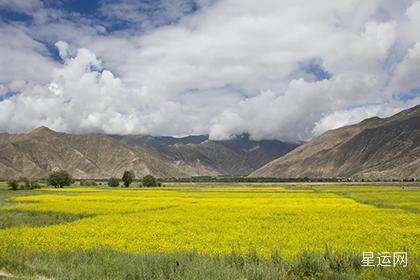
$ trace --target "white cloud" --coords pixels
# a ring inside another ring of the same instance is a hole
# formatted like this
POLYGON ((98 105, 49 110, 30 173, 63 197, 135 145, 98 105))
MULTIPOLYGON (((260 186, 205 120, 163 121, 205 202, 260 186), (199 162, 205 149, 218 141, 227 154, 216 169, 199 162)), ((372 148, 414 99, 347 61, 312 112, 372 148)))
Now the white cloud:
POLYGON ((403 109, 405 107, 390 107, 383 105, 369 105, 364 107, 358 108, 353 108, 346 110, 342 110, 333 112, 333 113, 322 118, 316 123, 313 130, 313 134, 318 135, 328 130, 338 128, 347 125, 354 124, 366 119, 374 117, 383 117, 395 114, 403 109))
MULTIPOLYGON (((177 135, 209 133, 212 138, 228 138, 236 134, 249 133, 254 139, 273 138, 293 141, 307 139, 328 129, 354 122, 375 114, 386 115, 413 104, 417 98, 402 102, 398 97, 406 91, 418 88, 420 43, 418 17, 419 1, 361 0, 327 1, 277 1, 271 0, 253 1, 226 0, 199 2, 200 9, 195 14, 185 15, 189 8, 180 0, 163 7, 165 20, 176 19, 176 23, 145 31, 124 30, 107 34, 101 24, 90 19, 75 21, 60 17, 60 12, 44 11, 44 18, 29 26, 7 25, 0 26, 0 34, 9 36, 11 43, 0 42, 0 62, 14 59, 19 62, 0 72, 5 87, 20 84, 21 94, 0 103, 0 129, 12 131, 28 130, 37 125, 48 125, 56 129, 76 132, 99 131, 110 133, 149 133, 163 135, 177 135), (41 44, 33 39, 57 42, 60 56, 66 61, 63 66, 46 58, 47 52, 41 44), (330 79, 317 81, 308 66, 309 61, 317 69, 322 69, 331 75, 330 79)), ((136 12, 139 8, 136 3, 115 4, 104 2, 108 7, 108 17, 143 23, 150 18, 136 12)))
POLYGON ((5 9, 15 11, 30 13, 31 12, 42 7, 42 2, 39 0, 27 0, 23 1, 19 0, 2 0, 0 3, 0 9, 5 9))
POLYGON ((407 55, 403 60, 397 67, 392 80, 392 89, 398 89, 398 91, 394 91, 394 94, 398 95, 400 93, 406 91, 420 88, 420 41, 413 46, 413 47, 409 49, 407 55))
POLYGON ((59 52, 60 57, 64 60, 64 59, 68 58, 69 54, 69 46, 67 42, 61 41, 57 41, 55 45, 57 48, 59 52))
POLYGON ((51 73, 52 69, 59 65, 50 59, 48 51, 44 45, 32 39, 27 33, 24 28, 18 26, 0 25, 1 42, 0 43, 0 83, 4 83, 6 84, 16 80, 23 80, 38 83, 43 83, 47 82, 51 73))
MULTIPOLYGON (((77 132, 98 132, 126 134, 131 133, 157 133, 165 130, 170 134, 176 134, 182 131, 194 132, 195 126, 190 124, 191 121, 197 121, 193 112, 188 112, 189 108, 183 108, 182 104, 166 100, 158 96, 149 95, 146 88, 132 88, 128 87, 110 71, 102 68, 102 63, 92 52, 86 49, 78 49, 74 58, 63 55, 64 63, 63 67, 56 69, 52 75, 52 82, 42 85, 28 86, 19 94, 0 103, 0 129, 11 131, 29 130, 35 126, 46 125, 54 129, 77 132), (171 123, 168 119, 177 119, 180 114, 185 116, 184 120, 179 120, 175 123, 171 123), (186 126, 190 126, 190 130, 184 130, 186 126)), ((63 53, 67 46, 65 42, 58 43, 63 53)))

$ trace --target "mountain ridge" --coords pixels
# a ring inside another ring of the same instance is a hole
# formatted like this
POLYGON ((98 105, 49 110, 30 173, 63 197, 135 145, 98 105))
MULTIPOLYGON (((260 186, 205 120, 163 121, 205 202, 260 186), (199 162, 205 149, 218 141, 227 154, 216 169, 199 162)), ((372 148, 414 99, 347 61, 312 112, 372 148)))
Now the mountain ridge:
POLYGON ((0 177, 22 176, 40 178, 44 177, 51 171, 55 169, 64 169, 68 171, 76 178, 107 178, 121 173, 126 169, 132 169, 139 175, 144 175, 152 173, 158 176, 188 176, 177 167, 166 162, 161 156, 149 151, 140 148, 134 149, 105 135, 91 134, 76 135, 53 131, 45 127, 39 127, 26 134, 1 134, 0 139, 0 177))
POLYGON ((147 146, 156 150, 170 161, 174 162, 181 168, 186 168, 186 172, 191 173, 191 166, 202 172, 192 172, 192 176, 205 175, 247 175, 255 169, 276 158, 296 148, 298 144, 284 142, 276 140, 267 140, 255 141, 250 139, 248 135, 240 135, 233 139, 229 140, 212 140, 206 135, 199 135, 177 138, 167 136, 163 137, 154 137, 147 135, 129 135, 127 136, 112 136, 125 143, 135 146, 147 146), (166 140, 162 144, 162 138, 166 140))
MULTIPOLYGON (((114 176, 120 177, 124 170, 131 169, 140 177, 150 173, 158 177, 183 177, 209 175, 213 176, 230 174, 239 175, 245 175, 282 154, 296 147, 297 145, 275 141, 274 147, 265 147, 265 142, 261 142, 264 147, 257 152, 235 149, 235 143, 241 140, 230 140, 224 144, 221 142, 209 140, 207 135, 200 135, 177 138, 168 136, 162 137, 154 137, 149 135, 135 136, 108 135, 100 134, 72 134, 54 131, 44 126, 40 126, 27 133, 14 134, 0 133, 0 178, 17 177, 45 178, 49 172, 55 169, 64 169, 68 171, 76 178, 89 178, 102 179, 114 176)), ((244 147, 259 150, 258 142, 247 139, 243 142, 244 147)))
POLYGON ((349 177, 373 179, 403 179, 420 177, 420 105, 400 112, 390 117, 381 119, 377 117, 364 120, 357 124, 351 125, 328 131, 285 155, 267 164, 253 172, 248 176, 259 177, 311 177, 315 178, 326 177, 349 177))

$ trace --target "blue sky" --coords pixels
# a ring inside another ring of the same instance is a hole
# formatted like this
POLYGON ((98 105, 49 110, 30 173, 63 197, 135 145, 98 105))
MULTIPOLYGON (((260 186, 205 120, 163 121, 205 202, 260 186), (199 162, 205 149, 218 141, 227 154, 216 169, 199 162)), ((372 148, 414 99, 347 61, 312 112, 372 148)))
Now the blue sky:
POLYGON ((0 131, 21 132, 42 125, 67 132, 142 133, 161 135, 209 134, 213 139, 226 139, 237 134, 248 133, 254 139, 306 140, 326 130, 378 115, 384 117, 420 103, 420 18, 420 3, 416 0, 385 0, 333 2, 325 0, 312 1, 236 0, 113 1, 109 0, 76 1, 0 0, 0 64, 8 66, 0 68, 0 131))
MULTIPOLYGON (((125 29, 141 29, 141 23, 148 22, 155 27, 175 23, 184 16, 196 12, 199 8, 198 4, 192 0, 178 1, 173 2, 178 3, 182 2, 182 6, 177 4, 170 7, 177 12, 168 12, 168 1, 154 0, 128 1, 117 1, 95 0, 84 1, 82 0, 69 0, 61 1, 43 0, 42 3, 43 8, 62 12, 61 17, 76 21, 81 18, 93 22, 100 23, 106 26, 108 32, 119 31, 125 29), (138 19, 127 17, 122 17, 117 14, 113 14, 108 11, 109 7, 121 6, 121 12, 124 12, 124 5, 127 5, 127 11, 136 13, 139 15, 138 19)), ((15 9, 10 5, 6 8, 0 9, 0 13, 2 21, 9 22, 19 21, 20 22, 30 23, 34 20, 30 10, 15 9)))

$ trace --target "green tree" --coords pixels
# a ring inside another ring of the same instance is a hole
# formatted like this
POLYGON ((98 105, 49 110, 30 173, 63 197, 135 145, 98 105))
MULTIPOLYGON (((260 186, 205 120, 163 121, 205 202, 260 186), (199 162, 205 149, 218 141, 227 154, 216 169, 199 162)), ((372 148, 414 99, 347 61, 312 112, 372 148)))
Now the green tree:
POLYGON ((154 187, 159 185, 155 177, 151 175, 147 175, 143 177, 142 181, 142 185, 145 187, 154 187))
POLYGON ((28 190, 32 189, 31 182, 31 180, 27 179, 29 178, 23 177, 21 178, 20 179, 20 180, 22 183, 20 187, 22 189, 28 190))
POLYGON ((19 186, 19 183, 17 179, 9 179, 7 183, 9 188, 12 190, 18 190, 19 186))
POLYGON ((32 189, 37 189, 41 188, 40 184, 37 182, 32 180, 31 182, 30 180, 31 188, 32 189))
POLYGON ((134 180, 135 176, 134 172, 132 171, 124 171, 124 173, 122 177, 122 181, 123 181, 125 187, 129 187, 133 180, 134 180))
POLYGON ((113 177, 111 177, 108 182, 108 186, 113 187, 118 187, 120 182, 121 181, 117 178, 113 177))
POLYGON ((97 186, 97 184, 95 180, 89 180, 81 179, 79 182, 80 186, 97 186))
POLYGON ((60 188, 64 188, 62 187, 71 185, 74 181, 70 174, 67 171, 61 170, 57 171, 55 171, 50 173, 47 180, 48 184, 54 186, 55 188, 59 187, 60 188))

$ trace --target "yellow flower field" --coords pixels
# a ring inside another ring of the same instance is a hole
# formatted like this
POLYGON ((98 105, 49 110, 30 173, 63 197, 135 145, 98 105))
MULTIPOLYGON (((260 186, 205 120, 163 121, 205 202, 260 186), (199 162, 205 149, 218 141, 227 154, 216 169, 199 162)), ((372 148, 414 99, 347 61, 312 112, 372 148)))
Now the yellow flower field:
POLYGON ((120 189, 82 188, 44 189, 33 195, 8 198, 9 204, 2 208, 8 210, 53 212, 72 214, 84 214, 88 216, 72 222, 41 227, 21 226, 0 229, 0 251, 16 248, 34 251, 52 251, 86 249, 102 247, 109 247, 121 252, 144 253, 186 251, 195 250, 200 253, 212 255, 228 254, 233 250, 244 253, 253 247, 260 255, 269 257, 275 251, 285 257, 291 257, 303 250, 324 250, 326 244, 334 250, 360 252, 366 251, 385 252, 409 251, 410 257, 417 257, 420 251, 420 217, 417 211, 420 203, 420 189, 406 189, 386 187, 355 187, 344 190, 337 187, 315 187, 308 189, 291 189, 280 187, 167 187, 154 189, 120 189), (375 198, 377 192, 379 206, 360 201, 365 197, 371 200, 375 198), (403 208, 408 204, 410 208, 403 208))

